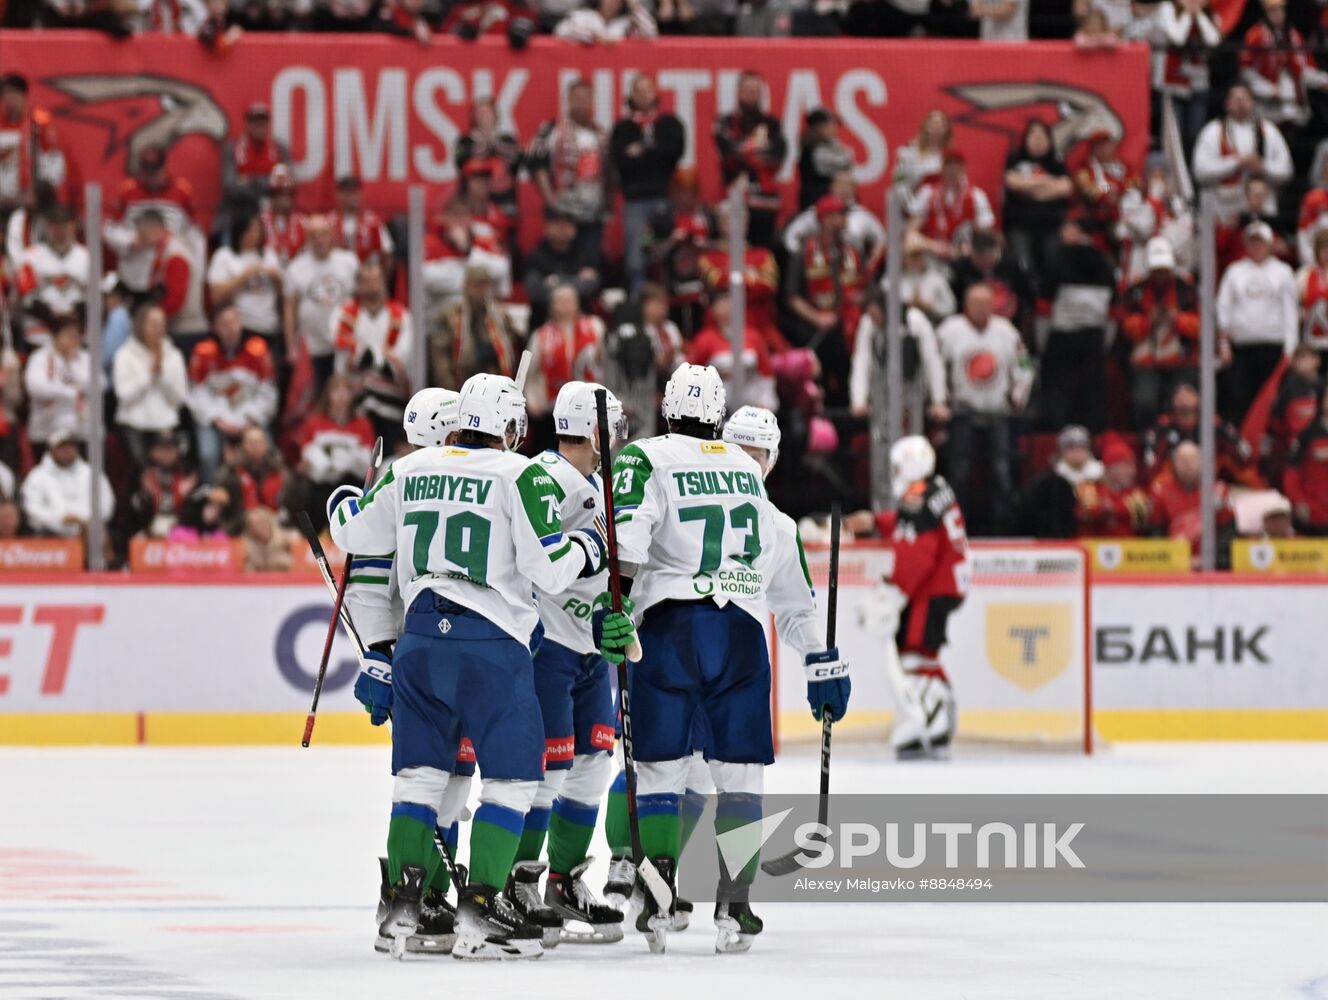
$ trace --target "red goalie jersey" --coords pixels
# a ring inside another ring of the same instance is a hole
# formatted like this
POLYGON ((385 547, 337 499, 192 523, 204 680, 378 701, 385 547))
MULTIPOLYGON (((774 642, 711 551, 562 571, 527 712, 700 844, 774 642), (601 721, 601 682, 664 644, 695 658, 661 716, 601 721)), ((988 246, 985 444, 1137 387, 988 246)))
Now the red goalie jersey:
POLYGON ((897 643, 900 653, 916 653, 932 659, 946 642, 946 626, 949 615, 960 606, 969 588, 968 544, 963 516, 950 485, 939 475, 912 483, 900 500, 891 535, 895 566, 888 579, 906 595, 908 603, 902 614, 897 643))

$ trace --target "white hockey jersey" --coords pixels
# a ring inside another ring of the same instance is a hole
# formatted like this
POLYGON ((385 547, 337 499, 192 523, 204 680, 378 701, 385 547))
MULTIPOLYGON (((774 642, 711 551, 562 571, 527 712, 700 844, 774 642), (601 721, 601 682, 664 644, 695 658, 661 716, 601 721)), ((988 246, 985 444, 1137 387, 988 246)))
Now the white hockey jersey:
POLYGON ((769 571, 766 596, 778 636, 803 657, 826 650, 825 631, 817 611, 814 592, 799 532, 792 518, 776 509, 774 518, 779 544, 775 559, 769 571))
POLYGON ((344 501, 332 515, 330 529, 335 544, 349 552, 395 552, 394 573, 406 608, 426 589, 434 591, 483 616, 525 645, 538 621, 532 588, 558 593, 570 587, 586 564, 581 549, 564 536, 559 509, 564 493, 556 480, 523 456, 491 448, 447 447, 422 449, 397 461, 362 499, 344 501))
MULTIPOLYGON (((592 638, 591 617, 593 600, 607 589, 607 571, 591 577, 578 579, 562 592, 537 591, 540 617, 545 629, 545 637, 579 654, 598 652, 592 638)), ((569 461, 556 451, 546 451, 533 460, 533 464, 556 481, 563 493, 560 509, 564 529, 591 528, 603 512, 603 496, 601 478, 597 475, 583 476, 569 461)))
POLYGON ((619 557, 634 580, 632 596, 638 616, 660 601, 710 598, 722 607, 731 601, 759 620, 763 620, 768 589, 788 543, 777 527, 776 510, 767 497, 757 462, 733 445, 674 434, 636 441, 622 450, 614 462, 614 501, 619 557))

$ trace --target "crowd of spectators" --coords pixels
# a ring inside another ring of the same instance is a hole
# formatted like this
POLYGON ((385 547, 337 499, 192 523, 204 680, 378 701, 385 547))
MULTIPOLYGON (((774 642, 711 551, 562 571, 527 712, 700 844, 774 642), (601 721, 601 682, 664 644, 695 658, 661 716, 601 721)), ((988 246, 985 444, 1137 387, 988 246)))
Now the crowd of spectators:
MULTIPOLYGON (((429 211, 420 278, 424 315, 411 315, 404 225, 376 213, 355 174, 338 177, 328 205, 298 213, 296 185, 265 104, 253 104, 223 148, 220 204, 203 209, 163 148, 140 150, 107 213, 102 356, 90 356, 83 329, 91 262, 68 193, 77 171, 18 74, 0 78, 0 142, 15 152, 0 175, 5 343, 0 368, 0 534, 79 535, 100 487, 117 563, 133 538, 242 539, 251 566, 280 567, 297 511, 318 518, 330 487, 360 474, 375 436, 402 450, 401 418, 421 356, 429 383, 455 388, 477 370, 514 374, 521 349, 532 351, 530 449, 551 443, 547 413, 560 385, 572 378, 600 379, 622 397, 634 435, 654 433, 661 380, 682 360, 716 365, 731 388, 730 409, 748 401, 778 410, 785 443, 770 491, 794 515, 868 499, 867 434, 890 310, 901 313, 907 428, 931 435, 977 534, 1196 536, 1199 495, 1197 221, 1172 160, 1154 151, 1139 170, 1119 157, 1119 136, 1103 130, 1061 150, 1047 122, 1033 118, 1007 154, 1000 190, 982 190, 943 110, 929 111, 890 163, 905 218, 899 301, 885 288, 885 219, 858 201, 851 153, 830 110, 809 112, 798 135, 787 135, 759 72, 745 72, 709 137, 691 137, 737 197, 707 203, 697 171, 680 167, 689 138, 647 73, 634 77, 622 116, 606 131, 595 122, 593 89, 578 79, 563 94, 561 114, 527 136, 504 133, 491 99, 480 97, 454 150, 459 180, 429 211), (82 449, 93 366, 105 373, 108 482, 94 486, 82 449), (517 184, 535 188, 544 212, 538 241, 522 244, 517 184), (733 285, 745 287, 743 349, 732 349, 733 285), (745 227, 744 260, 729 261, 734 222, 745 227), (793 193, 776 177, 793 162, 793 193)), ((1209 54, 1228 44, 1204 0, 1125 5, 1083 0, 1063 25, 1049 5, 1023 0, 843 4, 547 0, 531 7, 509 1, 501 28, 516 42, 539 30, 587 45, 671 33, 978 35, 989 41, 1072 35, 1084 46, 1142 37, 1155 42, 1154 90, 1173 107, 1191 177, 1218 204, 1219 502, 1224 529, 1236 531, 1236 495, 1259 493, 1277 530, 1328 535, 1328 402, 1320 366, 1328 346, 1328 153, 1315 155, 1324 75, 1281 0, 1251 4, 1232 66, 1209 54)), ((195 31, 210 44, 234 44, 250 29, 390 30, 426 41, 437 31, 472 37, 481 30, 470 3, 198 4, 51 3, 6 11, 40 25, 90 24, 116 31, 195 31)))

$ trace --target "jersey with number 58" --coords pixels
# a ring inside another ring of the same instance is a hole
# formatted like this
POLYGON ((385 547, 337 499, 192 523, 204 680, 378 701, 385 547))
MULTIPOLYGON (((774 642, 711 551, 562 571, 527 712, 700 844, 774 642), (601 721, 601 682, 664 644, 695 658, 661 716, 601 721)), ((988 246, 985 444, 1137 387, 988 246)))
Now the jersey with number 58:
POLYGON ((538 622, 532 588, 559 593, 575 581, 585 564, 584 552, 564 535, 559 510, 563 492, 557 482, 522 455, 497 449, 460 446, 423 449, 398 460, 360 501, 342 501, 330 520, 332 538, 343 550, 354 552, 395 551, 394 570, 406 608, 427 588, 485 616, 524 645, 538 622))
POLYGON ((735 445, 676 434, 669 434, 628 444, 615 458, 613 490, 619 557, 634 580, 632 595, 638 613, 663 600, 710 598, 722 607, 731 601, 761 621, 771 574, 782 541, 775 522, 776 509, 768 501, 759 465, 735 445))

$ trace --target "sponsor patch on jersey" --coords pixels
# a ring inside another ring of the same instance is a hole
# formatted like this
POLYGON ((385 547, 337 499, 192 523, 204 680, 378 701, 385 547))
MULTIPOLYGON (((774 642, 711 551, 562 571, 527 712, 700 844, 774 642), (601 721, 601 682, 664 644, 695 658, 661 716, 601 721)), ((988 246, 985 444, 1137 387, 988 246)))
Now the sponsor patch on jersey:
POLYGON ((470 449, 451 447, 447 447, 441 450, 444 456, 454 456, 458 457, 465 456, 471 453, 470 449))
POLYGON ((572 736, 546 739, 545 762, 557 762, 570 761, 574 758, 575 742, 572 736))
POLYGON ((613 727, 601 724, 592 725, 590 739, 591 745, 600 749, 610 750, 614 747, 615 732, 613 727))
POLYGON ((466 763, 472 763, 477 761, 475 750, 472 741, 468 738, 463 737, 460 742, 458 751, 456 757, 456 761, 466 763))
POLYGON ((722 442, 701 442, 701 452, 704 454, 726 454, 727 450, 726 445, 722 442))

